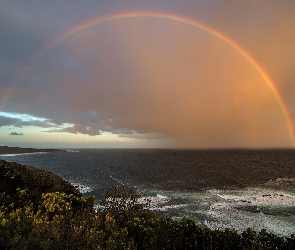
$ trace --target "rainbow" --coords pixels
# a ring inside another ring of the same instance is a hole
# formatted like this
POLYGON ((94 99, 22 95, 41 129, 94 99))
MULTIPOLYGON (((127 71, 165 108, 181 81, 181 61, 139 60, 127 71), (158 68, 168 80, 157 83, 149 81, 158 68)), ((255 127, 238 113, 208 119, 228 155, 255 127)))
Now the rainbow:
POLYGON ((283 113, 287 123, 290 136, 292 140, 293 147, 295 147, 295 133, 290 115, 286 106, 277 88, 272 80, 265 71, 249 53, 244 49, 232 40, 223 34, 197 21, 177 15, 173 14, 168 14, 157 12, 128 12, 126 13, 122 13, 110 15, 105 16, 89 20, 79 25, 74 27, 58 36, 48 43, 38 52, 36 56, 25 65, 16 77, 10 88, 6 92, 3 99, 0 103, 0 111, 3 110, 6 103, 9 99, 15 87, 26 73, 40 58, 46 52, 57 44, 64 40, 78 33, 83 30, 87 29, 95 25, 99 25, 107 22, 125 19, 136 18, 149 18, 169 20, 191 26, 198 29, 202 30, 212 35, 222 41, 229 46, 238 53, 251 64, 260 75, 271 90, 275 97, 283 113))

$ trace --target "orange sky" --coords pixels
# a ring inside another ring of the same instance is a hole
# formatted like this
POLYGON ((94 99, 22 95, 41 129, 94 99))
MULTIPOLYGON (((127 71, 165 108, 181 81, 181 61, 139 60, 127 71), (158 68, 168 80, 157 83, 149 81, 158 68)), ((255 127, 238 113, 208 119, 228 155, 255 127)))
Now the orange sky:
MULTIPOLYGON (((279 103, 274 92, 258 70, 238 52, 219 38, 201 29, 171 20, 161 20, 153 18, 129 18, 121 20, 114 20, 93 26, 63 40, 42 54, 21 77, 2 111, 8 112, 0 116, 0 131, 1 141, 10 144, 42 146, 105 147, 172 147, 199 148, 220 147, 291 147, 293 143, 288 122, 281 106, 285 105, 290 116, 290 122, 294 122, 295 107, 293 96, 295 89, 293 68, 295 60, 295 39, 293 10, 294 4, 279 4, 275 1, 247 2, 224 1, 223 4, 189 4, 208 12, 207 16, 191 9, 185 15, 177 3, 171 4, 178 15, 200 22, 223 34, 248 52, 271 78, 285 103, 279 103), (38 130, 39 143, 33 136, 33 129, 38 130), (26 122, 20 117, 27 113, 26 122), (36 126, 38 119, 43 121, 36 126)), ((1 94, 10 87, 8 83, 14 83, 16 73, 5 72, 2 76, 1 94)), ((48 42, 69 29, 65 29, 57 33, 48 42)), ((31 29, 40 29, 36 23, 31 29)), ((154 7, 159 13, 162 7, 154 7)), ((113 13, 119 13, 114 6, 113 13)), ((91 20, 92 15, 83 20, 91 20)), ((27 8, 26 13, 31 13, 27 8)))

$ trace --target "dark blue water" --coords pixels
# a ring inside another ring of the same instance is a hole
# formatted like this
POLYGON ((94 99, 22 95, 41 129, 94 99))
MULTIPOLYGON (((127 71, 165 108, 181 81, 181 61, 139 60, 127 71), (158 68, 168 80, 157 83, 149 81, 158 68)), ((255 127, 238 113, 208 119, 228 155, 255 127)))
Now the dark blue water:
POLYGON ((293 183, 295 187, 294 150, 263 151, 247 150, 207 150, 202 151, 190 150, 104 149, 80 149, 70 152, 60 153, 25 154, 0 156, 3 160, 17 162, 21 164, 34 166, 56 174, 78 186, 85 195, 94 195, 99 200, 107 190, 116 184, 121 183, 128 185, 152 200, 151 209, 163 213, 176 219, 184 216, 195 217, 201 223, 211 228, 233 228, 241 230, 251 227, 257 230, 264 228, 280 235, 288 236, 295 231, 295 195, 293 183))

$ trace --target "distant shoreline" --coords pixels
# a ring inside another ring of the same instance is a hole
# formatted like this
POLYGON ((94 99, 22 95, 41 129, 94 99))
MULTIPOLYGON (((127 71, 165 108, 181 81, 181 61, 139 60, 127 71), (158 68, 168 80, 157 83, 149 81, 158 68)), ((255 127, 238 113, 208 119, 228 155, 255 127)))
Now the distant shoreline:
POLYGON ((11 154, 17 154, 30 153, 47 152, 55 153, 58 152, 66 152, 66 150, 56 149, 44 149, 28 148, 12 147, 4 146, 0 146, 0 155, 11 154))

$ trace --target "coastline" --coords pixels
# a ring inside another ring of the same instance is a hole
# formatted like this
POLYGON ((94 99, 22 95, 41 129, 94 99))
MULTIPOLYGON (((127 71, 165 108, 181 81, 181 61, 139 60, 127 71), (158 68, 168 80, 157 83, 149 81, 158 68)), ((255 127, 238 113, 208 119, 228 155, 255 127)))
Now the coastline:
POLYGON ((44 149, 28 148, 12 147, 4 146, 0 146, 0 155, 12 154, 16 154, 33 153, 45 153, 49 152, 52 153, 63 152, 67 152, 66 150, 58 149, 44 149))
MULTIPOLYGON (((53 192, 63 192, 67 194, 78 194, 79 192, 71 183, 65 180, 59 176, 45 170, 32 166, 24 165, 14 162, 8 162, 0 158, 0 165, 1 167, 10 169, 17 174, 20 175, 24 182, 25 187, 32 189, 37 193, 41 191, 44 193, 53 192)), ((0 155, 22 154, 41 153, 51 153, 66 152, 66 150, 56 149, 46 149, 26 148, 12 147, 4 146, 0 146, 0 155)), ((2 186, 5 186, 5 183, 2 183, 2 186)), ((7 190, 0 190, 2 192, 7 190)))
MULTIPOLYGON (((22 165, 15 162, 8 162, 0 159, 0 166, 11 169, 14 172, 22 177, 25 186, 30 189, 35 189, 36 192, 42 191, 42 193, 55 192, 63 192, 67 194, 78 194, 79 192, 71 183, 56 175, 50 172, 32 166, 22 165)), ((0 190, 2 192, 7 190, 0 190)))
MULTIPOLYGON (((204 185, 206 189, 188 189, 184 187, 181 189, 161 190, 161 186, 153 188, 147 188, 141 195, 145 198, 151 199, 154 203, 152 210, 176 219, 187 215, 195 218, 207 227, 215 230, 227 228, 233 228, 241 232, 247 228, 249 220, 251 223, 251 228, 258 231, 264 228, 271 232, 281 236, 287 236, 294 232, 289 229, 295 226, 288 220, 294 218, 292 210, 294 194, 288 192, 294 192, 295 185, 295 179, 292 171, 287 175, 293 163, 289 162, 287 166, 280 167, 280 175, 285 177, 281 177, 277 175, 277 171, 273 172, 269 167, 268 172, 272 173, 268 182, 249 186, 224 186, 222 175, 220 179, 212 177, 211 184, 207 181, 202 182, 198 185, 204 185), (281 218, 277 218, 279 214, 281 212, 281 218), (273 219, 268 219, 273 216, 273 219)), ((38 193, 35 183, 46 192, 66 192, 61 184, 55 185, 54 190, 50 187, 54 181, 46 182, 50 178, 47 171, 57 174, 62 172, 55 172, 53 168, 49 168, 42 173, 34 167, 34 161, 30 162, 24 161, 20 164, 12 162, 6 164, 15 166, 19 174, 33 172, 27 183, 33 184, 34 188, 33 193, 38 193), (44 179, 38 183, 38 182, 40 178, 44 179)), ((80 179, 76 183, 74 179, 66 178, 65 180, 71 180, 71 185, 79 191, 82 196, 89 192, 86 196, 92 195, 96 197, 101 197, 98 195, 104 193, 100 187, 96 187, 80 179)), ((78 159, 85 159, 78 153, 76 158, 69 154, 50 154, 39 155, 38 152, 36 156, 27 156, 30 158, 51 159, 50 162, 59 165, 53 159, 63 159, 74 158, 75 161, 66 166, 74 172, 76 168, 71 168, 78 159)), ((249 157, 244 157, 239 161, 237 156, 233 160, 237 163, 249 163, 241 169, 249 168, 253 164, 253 170, 256 165, 262 167, 257 169, 260 174, 265 168, 264 164, 257 164, 256 158, 247 153, 249 157)), ((275 153, 273 157, 266 157, 267 162, 266 166, 271 167, 281 166, 284 161, 290 157, 284 156, 279 162, 275 153)), ((14 159, 17 163, 20 156, 10 158, 3 155, 3 159, 14 159)), ((107 183, 102 181, 101 186, 107 185, 107 183)), ((76 172, 80 174, 80 167, 76 172)), ((237 184, 235 181, 228 184, 237 184)), ((160 162, 158 157, 155 162, 160 162)), ((246 171, 241 171, 242 175, 246 171)), ((145 168, 139 170, 142 172, 145 168)), ((120 182, 119 178, 115 180, 120 182)), ((102 160, 101 164, 105 164, 102 160)), ((133 170, 129 168, 128 171, 133 170)))
MULTIPOLYGON (((293 157, 295 150, 238 150, 196 150, 197 154, 192 151, 181 150, 172 152, 163 149, 156 151, 147 151, 147 153, 142 154, 144 162, 149 162, 149 164, 143 166, 137 158, 137 150, 132 154, 133 150, 119 149, 115 149, 114 152, 103 149, 97 152, 103 153, 99 160, 101 165, 105 165, 109 164, 109 158, 111 153, 112 162, 128 162, 132 162, 132 164, 126 168, 126 178, 137 177, 137 184, 147 184, 152 188, 158 189, 164 186, 166 190, 178 190, 196 191, 216 189, 225 190, 238 190, 248 188, 261 188, 283 190, 295 192, 295 158, 293 157), (170 176, 169 167, 171 158, 168 156, 180 158, 187 169, 175 170, 170 176), (162 167, 162 172, 157 172, 159 167, 162 167), (140 178, 142 172, 145 178, 140 178), (158 173, 156 176, 152 173, 158 173)), ((14 161, 25 165, 27 164, 38 168, 34 162, 18 162, 18 155, 68 152, 60 157, 72 158, 70 150, 56 149, 41 149, 0 146, 0 159, 11 161, 11 157, 17 156, 14 161)), ((115 174, 123 170, 124 164, 120 164, 120 168, 114 168, 111 177, 114 181, 120 181, 115 174)), ((84 157, 82 149, 76 159, 77 162, 84 157)), ((57 174, 53 169, 48 168, 47 170, 57 174)), ((40 158, 45 159, 45 155, 40 158)))

